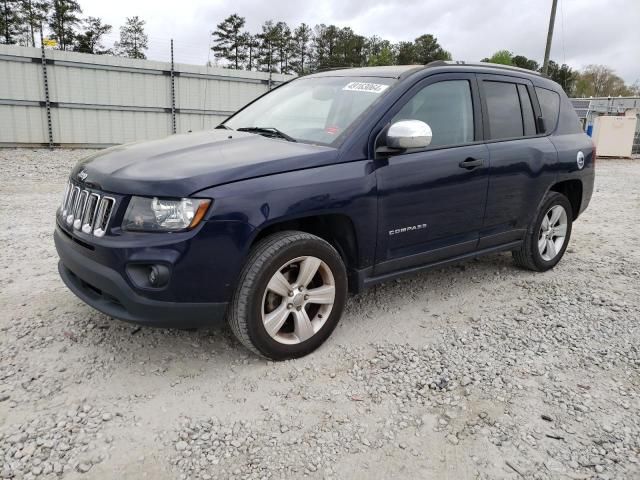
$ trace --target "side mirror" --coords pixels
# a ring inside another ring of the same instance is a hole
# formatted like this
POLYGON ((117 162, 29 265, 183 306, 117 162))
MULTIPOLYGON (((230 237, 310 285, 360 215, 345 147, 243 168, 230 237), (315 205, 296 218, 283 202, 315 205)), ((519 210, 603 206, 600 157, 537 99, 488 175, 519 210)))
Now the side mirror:
POLYGON ((428 124, 419 120, 404 120, 393 123, 388 129, 386 139, 386 146, 390 148, 399 149, 425 148, 431 143, 432 137, 432 131, 428 124))

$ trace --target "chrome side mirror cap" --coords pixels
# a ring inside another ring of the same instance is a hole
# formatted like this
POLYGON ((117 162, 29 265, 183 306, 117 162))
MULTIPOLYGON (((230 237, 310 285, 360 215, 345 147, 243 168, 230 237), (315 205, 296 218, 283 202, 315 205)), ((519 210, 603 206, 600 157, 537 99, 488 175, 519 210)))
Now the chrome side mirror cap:
POLYGON ((432 137, 432 131, 428 124, 419 120, 402 120, 392 124, 389 128, 387 134, 386 143, 387 147, 399 149, 426 148, 431 143, 432 137))

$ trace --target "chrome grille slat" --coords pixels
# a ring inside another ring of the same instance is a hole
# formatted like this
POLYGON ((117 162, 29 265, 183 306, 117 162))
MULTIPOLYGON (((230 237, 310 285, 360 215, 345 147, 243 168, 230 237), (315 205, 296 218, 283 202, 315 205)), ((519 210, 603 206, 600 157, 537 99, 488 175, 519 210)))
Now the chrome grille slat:
POLYGON ((74 214, 76 207, 76 205, 79 199, 80 193, 80 188, 76 186, 72 190, 67 207, 67 211, 66 222, 70 226, 73 222, 74 218, 74 214))
POLYGON ((103 195, 98 192, 94 192, 88 189, 83 189, 69 181, 65 187, 61 205, 59 210, 62 221, 76 230, 80 230, 86 234, 91 234, 98 237, 104 236, 109 228, 109 223, 114 210, 116 202, 115 198, 103 195))
POLYGON ((115 204, 115 199, 106 196, 101 199, 99 208, 96 216, 94 229, 93 234, 98 237, 101 237, 105 235, 111 215, 113 211, 113 207, 115 204))
MULTIPOLYGON (((65 188, 60 208, 63 213, 64 211, 68 197, 71 186, 70 182, 66 182, 65 188)), ((64 212, 63 215, 65 214, 64 212)))
POLYGON ((97 211, 100 201, 101 196, 95 193, 91 193, 88 198, 86 207, 83 215, 81 228, 84 233, 90 234, 93 229, 97 211))
POLYGON ((84 211, 86 206, 86 202, 89 195, 89 192, 86 190, 82 190, 79 196, 76 206, 74 210, 74 218, 73 225, 75 229, 79 229, 81 225, 81 220, 84 215, 84 211))

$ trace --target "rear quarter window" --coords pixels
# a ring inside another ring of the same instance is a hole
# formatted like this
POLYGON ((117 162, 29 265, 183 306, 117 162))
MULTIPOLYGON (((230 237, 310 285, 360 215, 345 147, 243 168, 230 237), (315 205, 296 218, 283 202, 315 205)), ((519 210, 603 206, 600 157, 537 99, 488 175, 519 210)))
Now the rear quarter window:
POLYGON ((560 97, 557 92, 540 87, 535 88, 545 125, 546 134, 547 133, 553 132, 556 128, 558 121, 560 105, 560 97))

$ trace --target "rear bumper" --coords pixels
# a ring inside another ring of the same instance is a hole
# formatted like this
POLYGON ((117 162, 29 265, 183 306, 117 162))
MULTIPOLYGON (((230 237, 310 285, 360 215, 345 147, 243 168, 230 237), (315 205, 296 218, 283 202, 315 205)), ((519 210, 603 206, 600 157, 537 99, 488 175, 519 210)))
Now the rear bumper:
POLYGON ((117 271, 97 262, 79 251, 67 234, 62 233, 57 226, 54 235, 55 244, 60 260, 58 266, 59 273, 66 286, 77 296, 87 304, 107 315, 125 321, 144 325, 169 328, 195 328, 213 326, 224 321, 227 303, 199 303, 160 301, 147 298, 137 293, 117 271))

